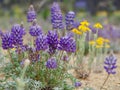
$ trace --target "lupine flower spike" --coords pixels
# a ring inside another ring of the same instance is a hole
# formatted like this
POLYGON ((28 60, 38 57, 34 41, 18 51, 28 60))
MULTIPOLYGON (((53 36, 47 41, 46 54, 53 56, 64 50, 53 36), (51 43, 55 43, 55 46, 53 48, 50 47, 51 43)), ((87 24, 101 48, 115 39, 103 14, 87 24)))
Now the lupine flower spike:
POLYGON ((101 88, 99 89, 101 90, 105 84, 108 79, 110 75, 110 74, 114 74, 112 75, 116 74, 115 68, 116 69, 117 68, 116 64, 117 58, 112 54, 111 54, 107 57, 106 58, 104 62, 105 65, 104 68, 108 74, 107 77, 104 82, 101 88))
POLYGON ((74 22, 75 14, 73 11, 71 11, 67 13, 65 18, 66 22, 66 30, 70 31, 71 30, 72 30, 74 26, 74 22))
POLYGON ((57 30, 58 29, 63 29, 64 28, 63 25, 62 19, 63 21, 63 19, 61 11, 59 6, 58 3, 54 2, 51 8, 51 21, 53 29, 57 30))
POLYGON ((35 36, 35 37, 40 35, 41 33, 42 35, 42 30, 40 26, 37 24, 37 20, 35 18, 31 27, 30 26, 29 32, 31 36, 35 36))
POLYGON ((17 24, 16 24, 12 26, 14 27, 11 28, 11 33, 13 41, 13 45, 18 46, 23 45, 23 37, 26 33, 25 34, 25 30, 22 23, 21 25, 17 24))
POLYGON ((70 37, 66 35, 65 37, 60 38, 59 47, 58 48, 59 50, 63 50, 69 53, 75 52, 76 50, 76 43, 73 38, 70 37))
POLYGON ((37 51, 42 50, 46 50, 48 47, 47 36, 46 36, 42 34, 38 36, 35 43, 36 47, 36 49, 37 51))
POLYGON ((33 5, 30 5, 29 9, 27 13, 27 21, 29 22, 33 22, 34 19, 36 19, 36 13, 34 9, 33 5))
POLYGON ((48 51, 50 55, 54 54, 55 53, 57 48, 58 48, 58 43, 59 43, 58 39, 58 35, 56 31, 50 31, 52 30, 48 31, 47 38, 48 41, 49 51, 48 51))
POLYGON ((13 44, 12 46, 13 42, 12 40, 11 33, 9 32, 5 33, 2 35, 2 48, 6 50, 11 49, 9 48, 13 48, 13 44))

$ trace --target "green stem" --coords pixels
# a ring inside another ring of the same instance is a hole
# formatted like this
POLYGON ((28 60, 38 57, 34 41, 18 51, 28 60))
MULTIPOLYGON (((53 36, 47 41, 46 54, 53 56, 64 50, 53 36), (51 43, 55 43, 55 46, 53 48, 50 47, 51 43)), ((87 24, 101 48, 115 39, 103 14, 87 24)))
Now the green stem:
POLYGON ((90 57, 88 65, 89 69, 88 67, 89 71, 89 75, 91 72, 91 66, 94 60, 94 55, 95 57, 94 52, 95 54, 95 50, 94 46, 91 46, 90 51, 89 49, 90 53, 89 51, 90 55, 90 57))
POLYGON ((26 65, 23 69, 21 76, 22 81, 23 80, 27 67, 26 65))
POLYGON ((12 64, 14 63, 12 59, 12 56, 9 49, 8 48, 8 53, 10 57, 10 60, 12 64))
POLYGON ((110 75, 109 73, 107 76, 107 77, 101 87, 100 90, 102 90, 103 87, 107 81, 110 75))

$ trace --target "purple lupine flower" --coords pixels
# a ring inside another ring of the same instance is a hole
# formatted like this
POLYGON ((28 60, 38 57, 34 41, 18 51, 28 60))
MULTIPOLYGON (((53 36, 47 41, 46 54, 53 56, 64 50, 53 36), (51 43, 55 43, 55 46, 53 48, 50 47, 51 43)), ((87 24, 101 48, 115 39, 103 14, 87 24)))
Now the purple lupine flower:
POLYGON ((104 68, 108 74, 115 74, 116 73, 115 68, 117 68, 116 63, 117 59, 112 53, 110 56, 106 57, 105 61, 104 62, 105 65, 104 68))
POLYGON ((81 82, 75 82, 74 85, 76 88, 81 86, 81 82))
POLYGON ((35 46, 36 44, 36 49, 37 51, 42 50, 46 50, 48 47, 47 36, 46 36, 42 34, 38 36, 35 42, 36 43, 35 46))
POLYGON ((27 21, 30 22, 32 22, 35 18, 36 20, 36 13, 34 9, 33 5, 30 5, 29 9, 27 13, 27 21))
POLYGON ((76 43, 74 39, 66 35, 66 36, 60 38, 60 40, 58 48, 59 50, 63 50, 67 52, 75 52, 76 50, 76 43))
POLYGON ((62 20, 63 20, 62 14, 59 6, 58 3, 54 2, 51 8, 51 21, 53 29, 63 29, 64 28, 62 20))
POLYGON ((46 67, 50 69, 56 69, 57 67, 57 62, 55 58, 51 58, 47 60, 49 61, 46 62, 46 67))
POLYGON ((58 35, 56 31, 48 31, 47 37, 49 48, 49 52, 50 54, 54 54, 58 46, 59 41, 58 40, 58 35))
POLYGON ((23 26, 23 25, 16 24, 14 25, 13 26, 11 30, 11 33, 13 41, 13 44, 16 45, 22 45, 23 43, 23 35, 25 35, 25 30, 23 26))
POLYGON ((30 28, 29 32, 31 36, 40 36, 38 35, 42 34, 42 29, 36 22, 36 20, 34 20, 33 24, 30 28))
POLYGON ((74 22, 75 14, 73 11, 71 11, 67 13, 66 16, 65 21, 66 19, 66 30, 70 31, 71 30, 72 30, 74 26, 74 22))
POLYGON ((11 38, 11 33, 7 32, 8 33, 4 33, 2 36, 2 48, 4 49, 8 49, 13 48, 12 43, 13 45, 12 36, 11 38))

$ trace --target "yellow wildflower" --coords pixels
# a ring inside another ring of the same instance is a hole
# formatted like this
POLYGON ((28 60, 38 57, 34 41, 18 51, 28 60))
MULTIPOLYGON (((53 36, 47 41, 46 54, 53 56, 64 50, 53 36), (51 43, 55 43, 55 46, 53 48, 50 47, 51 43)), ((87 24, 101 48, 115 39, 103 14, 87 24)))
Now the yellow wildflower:
POLYGON ((77 28, 83 32, 91 31, 90 30, 90 28, 86 26, 82 25, 81 25, 77 28))
POLYGON ((96 41, 97 45, 103 45, 104 43, 104 38, 100 37, 98 37, 96 41))
POLYGON ((85 26, 89 26, 91 24, 86 20, 85 20, 80 23, 80 24, 85 26))
POLYGON ((91 45, 95 45, 95 41, 91 40, 93 41, 89 41, 90 46, 91 45))
POLYGON ((71 31, 73 32, 80 35, 83 33, 79 31, 75 28, 71 31))
POLYGON ((103 27, 100 23, 96 23, 96 25, 95 23, 93 27, 96 28, 102 29, 103 27))

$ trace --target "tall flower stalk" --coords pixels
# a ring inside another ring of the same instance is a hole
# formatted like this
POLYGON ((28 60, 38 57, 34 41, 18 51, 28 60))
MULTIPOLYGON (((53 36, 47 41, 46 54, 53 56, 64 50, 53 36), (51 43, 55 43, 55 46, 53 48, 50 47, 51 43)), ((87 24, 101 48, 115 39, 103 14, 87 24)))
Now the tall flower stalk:
POLYGON ((112 52, 108 57, 107 56, 104 62, 105 65, 104 68, 106 71, 108 75, 107 76, 107 77, 101 87, 100 90, 103 88, 109 78, 112 73, 113 75, 116 74, 115 68, 116 69, 117 68, 116 63, 117 59, 113 54, 112 52))
POLYGON ((76 37, 76 43, 77 47, 76 45, 76 51, 75 56, 76 54, 76 60, 75 65, 76 63, 75 67, 77 71, 78 71, 80 67, 80 74, 82 71, 82 75, 84 71, 83 64, 85 63, 83 63, 85 51, 86 35, 88 35, 86 33, 90 31, 90 28, 87 26, 89 26, 89 22, 85 20, 83 21, 79 24, 77 28, 73 28, 72 31, 72 32, 76 34, 75 39, 76 37))
POLYGON ((25 84, 24 78, 25 74, 27 68, 30 63, 30 62, 27 58, 24 63, 24 67, 22 71, 21 70, 21 74, 20 78, 17 78, 16 80, 17 86, 17 90, 24 90, 25 84))

